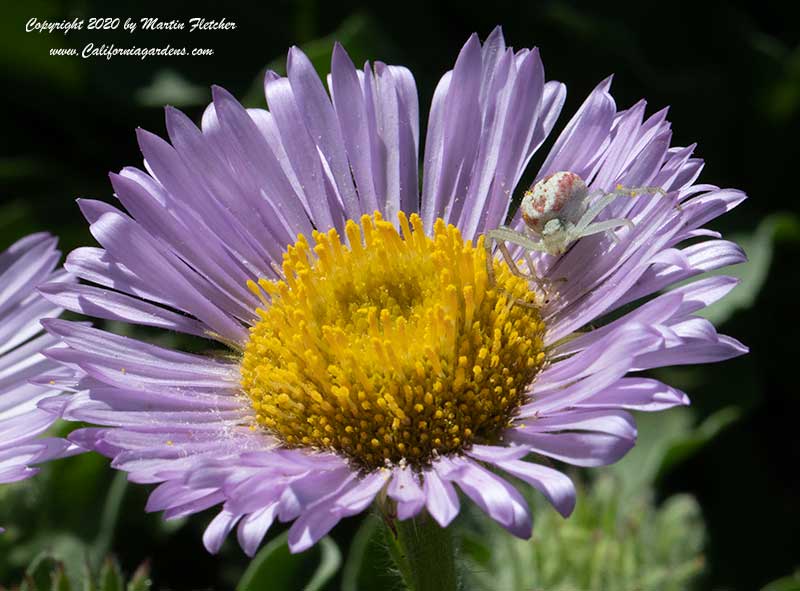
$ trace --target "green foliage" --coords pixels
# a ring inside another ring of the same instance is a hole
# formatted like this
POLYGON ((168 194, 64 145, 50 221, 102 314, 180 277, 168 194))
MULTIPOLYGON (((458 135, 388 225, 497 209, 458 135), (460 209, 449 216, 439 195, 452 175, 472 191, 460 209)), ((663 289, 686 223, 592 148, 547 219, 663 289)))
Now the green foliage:
POLYGON ((277 591, 290 591, 302 589, 304 591, 320 591, 338 571, 341 564, 341 554, 335 542, 329 538, 324 538, 312 548, 300 554, 289 553, 286 534, 282 534, 269 542, 253 559, 237 586, 237 591, 259 591, 265 589, 277 591))
POLYGON ((363 521, 352 541, 342 573, 341 591, 356 591, 372 589, 384 589, 388 591, 404 588, 402 579, 393 562, 385 535, 385 529, 380 518, 375 514, 370 514, 363 521))
POLYGON ((193 84, 187 80, 177 71, 170 69, 157 70, 150 85, 137 89, 136 98, 138 103, 145 106, 158 107, 168 104, 180 108, 208 103, 210 99, 209 89, 193 84))
POLYGON ((799 243, 800 239, 800 222, 795 215, 787 213, 776 213, 762 220, 754 232, 735 234, 728 238, 739 244, 747 255, 748 261, 742 264, 722 269, 708 275, 727 275, 739 278, 741 282, 734 290, 723 299, 700 311, 700 315, 719 325, 728 320, 736 311, 750 309, 754 304, 765 283, 769 272, 776 240, 799 243))
POLYGON ((764 587, 761 591, 800 591, 800 569, 793 574, 771 582, 764 587))
MULTIPOLYGON (((25 571, 21 590, 35 583, 37 589, 51 589, 55 590, 65 589, 95 591, 126 589, 117 585, 119 568, 115 560, 107 558, 113 542, 128 487, 125 473, 111 474, 107 469, 107 460, 95 455, 85 454, 47 466, 37 478, 11 486, 0 487, 0 521, 8 530, 0 538, 0 581, 7 582, 18 580, 18 573, 25 571)), ((143 581, 149 581, 149 567, 145 564, 135 572, 128 590, 137 591, 149 588, 149 582, 143 587, 143 581)))
POLYGON ((50 554, 45 552, 36 557, 26 569, 24 578, 20 584, 11 588, 16 591, 150 591, 152 584, 150 577, 150 569, 147 563, 140 565, 129 579, 125 578, 116 559, 110 556, 105 559, 99 571, 93 571, 89 563, 84 563, 79 582, 72 582, 66 571, 65 564, 50 554))
POLYGON ((464 556, 468 565, 467 576, 473 589, 492 591, 512 591, 518 589, 544 589, 555 591, 626 589, 644 589, 656 591, 679 591, 701 572, 704 562, 701 552, 704 537, 700 509, 695 499, 688 495, 675 495, 656 508, 649 490, 627 498, 622 496, 622 487, 618 479, 607 473, 598 478, 590 488, 581 487, 578 505, 574 514, 565 520, 538 499, 531 504, 537 520, 532 540, 520 540, 487 522, 479 534, 465 533, 464 556))
POLYGON ((578 479, 578 501, 574 514, 565 520, 539 495, 527 491, 535 522, 532 540, 518 540, 470 507, 470 526, 464 530, 462 548, 467 583, 476 591, 510 591, 518 589, 545 589, 549 591, 640 589, 651 591, 677 591, 687 588, 704 569, 705 559, 702 552, 705 534, 700 508, 693 496, 686 494, 674 495, 657 505, 652 490, 657 479, 675 465, 676 457, 685 458, 698 449, 735 418, 735 413, 725 410, 694 427, 689 409, 675 409, 669 412, 638 417, 642 436, 637 446, 624 460, 613 466, 596 471, 596 478, 590 482, 578 479))
POLYGON ((670 471, 699 451, 725 429, 737 421, 742 414, 736 407, 728 406, 717 411, 694 426, 694 414, 690 409, 682 408, 655 414, 641 414, 637 416, 638 436, 637 447, 622 461, 606 469, 616 475, 624 488, 623 494, 636 494, 653 486, 670 471))

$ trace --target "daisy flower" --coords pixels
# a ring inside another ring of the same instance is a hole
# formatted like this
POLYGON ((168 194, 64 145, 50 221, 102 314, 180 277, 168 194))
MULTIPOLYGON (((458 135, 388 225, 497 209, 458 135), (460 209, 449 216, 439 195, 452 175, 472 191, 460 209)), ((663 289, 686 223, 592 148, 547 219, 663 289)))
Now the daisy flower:
POLYGON ((57 344, 57 338, 44 333, 39 320, 58 316, 63 311, 59 306, 46 300, 36 292, 36 286, 44 281, 56 286, 70 281, 65 271, 54 271, 61 255, 56 248, 56 239, 42 232, 22 238, 0 254, 0 483, 9 483, 25 479, 39 472, 34 465, 75 452, 75 446, 63 439, 40 437, 56 420, 63 400, 60 389, 54 386, 55 381, 72 372, 42 355, 43 351, 57 344))
MULTIPOLYGON (((563 254, 524 251, 511 244, 512 266, 500 255, 487 257, 487 232, 503 225, 526 165, 551 132, 565 100, 565 85, 545 79, 538 50, 512 50, 496 29, 483 44, 472 35, 434 93, 421 163, 418 96, 411 71, 378 62, 357 70, 342 47, 335 46, 327 88, 299 48, 289 50, 286 78, 271 72, 264 78, 267 109, 246 109, 219 86, 198 127, 173 107, 165 110, 169 142, 141 129, 137 133, 145 164, 110 175, 118 205, 85 199, 78 202, 101 248, 78 248, 64 266, 86 283, 46 285, 41 291, 56 304, 91 316, 174 331, 219 342, 227 354, 191 354, 63 320, 47 320, 46 329, 63 343, 48 355, 83 372, 63 416, 95 425, 73 433, 72 440, 106 455, 135 482, 157 484, 146 507, 171 519, 222 505, 203 538, 212 553, 235 527, 243 550, 252 556, 274 521, 291 522, 288 541, 294 553, 310 547, 342 520, 378 502, 388 519, 399 527, 412 518, 446 527, 457 515, 464 495, 515 536, 531 536, 532 515, 512 479, 538 488, 564 516, 574 509, 575 488, 545 457, 580 466, 599 466, 619 460, 635 444, 636 428, 630 410, 654 411, 689 403, 685 394, 638 372, 661 366, 713 362, 743 354, 746 348, 694 313, 725 295, 737 283, 731 277, 689 278, 745 259, 741 248, 702 226, 743 201, 744 193, 695 182, 703 166, 691 147, 672 147, 665 109, 646 117, 644 101, 618 112, 607 79, 599 84, 559 134, 535 179, 570 171, 599 194, 617 187, 657 186, 666 194, 613 199, 595 218, 627 220, 613 235, 601 233, 576 239, 563 254)), ((521 232, 525 222, 515 213, 509 224, 521 232)))

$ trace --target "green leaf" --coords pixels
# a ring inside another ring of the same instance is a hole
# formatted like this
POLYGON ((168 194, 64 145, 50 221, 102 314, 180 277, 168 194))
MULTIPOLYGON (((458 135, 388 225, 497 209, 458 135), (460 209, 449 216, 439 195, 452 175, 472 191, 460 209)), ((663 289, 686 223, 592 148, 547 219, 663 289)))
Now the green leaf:
POLYGON ((370 514, 363 521, 352 541, 347 554, 347 559, 343 568, 341 591, 359 591, 369 589, 387 589, 402 588, 402 581, 398 572, 394 569, 393 562, 388 551, 382 524, 378 516, 370 514))
POLYGON ((135 571, 127 587, 127 591, 149 591, 152 585, 152 582, 150 578, 150 568, 148 562, 144 562, 135 571))
POLYGON ((58 564, 52 574, 53 582, 51 588, 55 591, 72 591, 72 585, 71 585, 63 564, 58 564))
POLYGON ((143 106, 160 107, 167 104, 179 107, 184 107, 204 104, 210 101, 209 89, 191 83, 178 72, 171 69, 163 69, 156 72, 150 84, 137 90, 135 94, 136 101, 143 106))
POLYGON ((92 561, 95 568, 100 561, 109 551, 115 528, 118 520, 123 499, 128 486, 127 475, 123 472, 117 472, 113 480, 109 490, 102 510, 98 533, 92 545, 92 561))
POLYGON ((698 451, 724 429, 740 418, 741 410, 736 407, 728 406, 714 413, 697 426, 692 425, 695 421, 693 411, 688 408, 675 408, 665 412, 653 413, 637 413, 637 419, 639 438, 637 444, 621 461, 607 468, 619 478, 623 496, 634 495, 652 486, 672 468, 698 451))
POLYGON ((238 584, 237 591, 259 591, 265 589, 277 591, 302 589, 306 591, 319 591, 337 572, 341 564, 341 554, 335 542, 328 537, 324 538, 309 550, 299 554, 290 554, 287 543, 287 534, 285 533, 270 541, 253 559, 238 584))
POLYGON ((490 564, 492 556, 492 550, 487 544, 486 538, 474 532, 464 532, 461 537, 460 551, 464 554, 469 556, 472 561, 484 567, 490 564))
POLYGON ((28 542, 15 544, 6 555, 8 562, 12 564, 28 561, 27 572, 31 575, 36 568, 47 568, 47 583, 44 589, 49 589, 51 581, 50 574, 57 565, 64 568, 73 588, 78 588, 80 582, 84 577, 83 571, 86 560, 88 548, 83 541, 75 536, 61 532, 43 531, 28 542), (28 558, 33 555, 33 559, 28 558))
POLYGON ((25 582, 21 585, 21 589, 29 591, 50 591, 52 582, 52 572, 62 565, 47 552, 42 552, 31 562, 25 572, 25 582))
POLYGON ((22 591, 71 591, 76 588, 85 591, 149 591, 151 584, 148 564, 144 563, 137 569, 127 586, 119 565, 116 559, 110 556, 105 559, 99 573, 93 572, 88 561, 84 561, 78 571, 68 574, 68 570, 63 563, 56 558, 57 554, 49 551, 40 554, 27 568, 24 579, 19 588, 22 591))
POLYGON ((119 565, 115 559, 107 557, 101 569, 99 577, 99 591, 124 591, 124 580, 119 565))
POLYGON ((692 432, 693 414, 691 410, 686 408, 675 408, 664 412, 654 413, 637 413, 638 438, 637 445, 620 461, 606 469, 619 477, 624 495, 636 494, 643 489, 653 485, 657 477, 664 458, 672 446, 690 436, 692 432))
POLYGON ((793 574, 771 582, 764 587, 763 587, 761 591, 800 591, 800 570, 793 574))
POLYGON ((788 240, 800 240, 800 223, 795 215, 784 213, 778 213, 769 216, 763 220, 752 234, 745 235, 739 234, 731 236, 731 240, 742 246, 749 260, 742 264, 715 271, 708 275, 727 275, 739 278, 741 282, 731 293, 721 300, 697 313, 718 325, 729 319, 736 311, 753 307, 768 275, 773 253, 775 239, 788 240))
POLYGON ((320 591, 324 586, 338 571, 341 565, 342 560, 341 553, 335 542, 331 538, 326 537, 319 542, 322 556, 319 564, 311 580, 305 587, 306 591, 320 591))
POLYGON ((722 431, 740 418, 742 413, 740 408, 729 406, 721 409, 710 415, 695 429, 691 433, 672 442, 666 451, 658 467, 658 477, 662 476, 673 467, 698 451, 722 431))
POLYGON ((52 575, 52 587, 53 591, 71 591, 72 587, 63 565, 59 564, 56 568, 52 575))
POLYGON ((93 573, 90 565, 88 559, 84 561, 82 567, 82 575, 80 581, 82 581, 82 591, 97 591, 97 585, 95 579, 95 574, 93 573))
POLYGON ((640 437, 636 447, 620 463, 593 471, 594 477, 589 487, 581 472, 574 474, 579 499, 573 515, 563 520, 538 492, 522 485, 519 490, 528 497, 536 523, 531 540, 516 540, 471 506, 465 507, 465 521, 470 524, 462 533, 461 555, 467 566, 464 570, 471 589, 491 591, 498 589, 546 589, 550 591, 604 591, 608 589, 645 589, 649 591, 677 591, 689 588, 706 566, 702 552, 705 530, 699 505, 693 496, 682 494, 671 496, 657 506, 654 491, 654 483, 679 462, 696 452, 740 417, 740 409, 726 406, 698 424, 690 408, 676 408, 662 413, 637 413, 640 437))
POLYGON ((596 591, 638 589, 650 591, 679 591, 687 589, 704 567, 705 561, 701 553, 704 536, 701 510, 695 499, 689 495, 670 496, 660 507, 655 505, 652 490, 647 487, 623 498, 619 475, 611 470, 600 470, 600 475, 588 489, 577 479, 579 503, 570 519, 564 519, 539 495, 526 490, 536 521, 531 540, 521 540, 510 536, 495 523, 470 505, 464 508, 467 519, 473 521, 470 529, 482 538, 477 544, 465 546, 461 556, 467 566, 463 570, 471 589, 490 591, 498 589, 546 589, 550 591, 596 591))

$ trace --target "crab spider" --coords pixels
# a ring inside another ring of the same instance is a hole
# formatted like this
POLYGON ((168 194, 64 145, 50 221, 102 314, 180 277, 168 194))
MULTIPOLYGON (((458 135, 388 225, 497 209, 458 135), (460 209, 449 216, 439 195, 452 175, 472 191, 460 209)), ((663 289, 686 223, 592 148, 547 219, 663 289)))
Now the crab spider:
POLYGON ((617 241, 614 230, 624 226, 632 228, 633 224, 629 219, 617 218, 594 222, 598 215, 617 197, 654 193, 667 195, 661 187, 649 187, 627 188, 619 185, 612 192, 595 191, 591 192, 578 174, 562 171, 552 174, 539 181, 525 193, 520 208, 526 232, 519 232, 507 227, 502 227, 486 232, 487 263, 493 276, 491 266, 492 246, 495 242, 505 261, 513 273, 533 281, 543 289, 544 280, 536 275, 530 253, 536 251, 558 256, 564 253, 574 242, 583 237, 604 232, 608 232, 617 241), (506 243, 516 244, 524 249, 523 255, 530 273, 525 275, 515 263, 506 243), (594 196, 599 196, 594 203, 590 205, 594 196))

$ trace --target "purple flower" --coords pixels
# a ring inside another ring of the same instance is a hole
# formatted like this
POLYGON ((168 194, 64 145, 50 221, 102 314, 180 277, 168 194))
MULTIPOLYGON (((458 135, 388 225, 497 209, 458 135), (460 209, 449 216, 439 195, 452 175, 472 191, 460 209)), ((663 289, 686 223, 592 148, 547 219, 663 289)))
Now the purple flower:
POLYGON ((44 233, 30 235, 16 242, 0 254, 0 483, 14 482, 30 477, 39 471, 34 465, 75 452, 75 446, 63 439, 39 437, 55 422, 64 399, 54 383, 70 373, 67 369, 43 356, 41 352, 57 344, 57 338, 44 333, 40 321, 45 318, 57 317, 62 311, 60 307, 42 298, 36 291, 36 285, 48 280, 53 286, 67 284, 71 278, 63 271, 54 271, 61 254, 55 247, 56 239, 44 233))
POLYGON ((230 350, 225 356, 184 353, 70 322, 50 320, 46 329, 64 342, 48 355, 84 372, 63 416, 98 426, 74 432, 72 440, 107 455, 137 483, 158 483, 146 507, 173 519, 223 504, 203 537, 213 553, 235 526, 244 552, 253 555, 274 520, 293 521, 288 542, 295 553, 313 545, 343 518, 361 512, 378 497, 402 520, 426 511, 444 528, 459 513, 459 489, 501 525, 520 538, 531 534, 531 516, 524 498, 499 472, 537 487, 564 516, 572 512, 576 492, 567 476, 530 458, 532 453, 581 466, 599 466, 619 460, 634 444, 637 430, 629 410, 655 411, 689 403, 685 394, 637 372, 667 365, 720 361, 747 350, 694 313, 727 294, 737 281, 718 276, 685 283, 699 274, 745 260, 740 248, 701 226, 743 201, 744 193, 695 183, 703 165, 690 148, 671 148, 665 109, 645 118, 645 102, 619 112, 609 92, 610 79, 600 83, 558 137, 536 179, 564 170, 578 174, 591 188, 661 186, 668 196, 618 198, 597 219, 620 218, 633 222, 615 237, 599 234, 579 239, 560 257, 532 252, 530 265, 552 280, 552 294, 513 273, 498 257, 487 270, 483 233, 504 224, 514 191, 531 157, 552 130, 565 98, 564 84, 545 81, 538 50, 511 50, 498 29, 482 44, 472 36, 434 93, 418 184, 419 114, 415 82, 408 69, 377 63, 357 71, 341 46, 335 46, 327 93, 306 55, 294 47, 289 53, 287 79, 268 72, 264 86, 269 110, 245 109, 226 91, 216 86, 200 130, 178 110, 166 108, 169 143, 146 131, 137 132, 146 167, 124 169, 110 178, 123 209, 98 201, 79 201, 100 248, 80 248, 69 255, 65 267, 88 284, 51 284, 42 290, 55 304, 99 318, 150 326, 216 340, 230 350), (650 298, 613 321, 602 322, 606 314, 644 298, 650 298))

